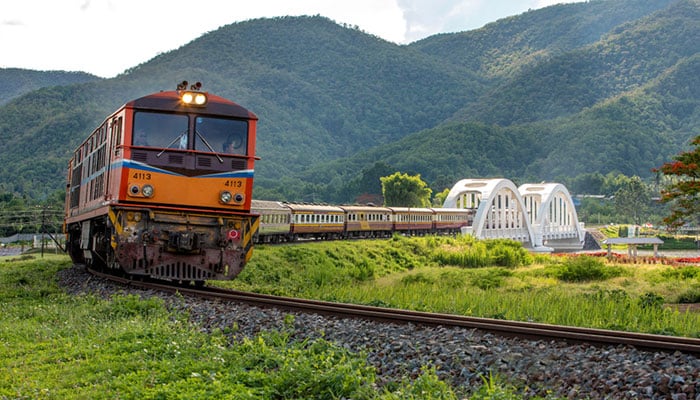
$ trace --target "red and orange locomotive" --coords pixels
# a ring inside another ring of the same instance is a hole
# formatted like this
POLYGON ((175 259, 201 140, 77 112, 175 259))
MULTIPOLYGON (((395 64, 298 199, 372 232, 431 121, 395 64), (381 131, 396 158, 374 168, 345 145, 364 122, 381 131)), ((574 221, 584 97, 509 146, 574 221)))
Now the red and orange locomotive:
POLYGON ((234 102, 202 91, 200 83, 190 86, 184 81, 173 91, 166 91, 142 97, 127 103, 112 114, 76 149, 68 168, 65 228, 68 252, 74 262, 99 269, 118 270, 129 275, 139 275, 168 280, 202 282, 209 279, 233 279, 252 256, 252 237, 258 227, 258 216, 250 212, 253 181, 257 116, 234 102))

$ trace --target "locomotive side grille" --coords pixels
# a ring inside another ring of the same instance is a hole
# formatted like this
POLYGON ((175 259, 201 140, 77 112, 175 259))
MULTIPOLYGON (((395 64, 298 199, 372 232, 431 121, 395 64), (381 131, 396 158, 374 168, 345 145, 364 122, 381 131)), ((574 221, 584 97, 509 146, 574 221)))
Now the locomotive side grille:
POLYGON ((182 155, 176 154, 169 154, 168 157, 168 162, 171 164, 183 164, 184 157, 182 155))
POLYGON ((146 162, 148 158, 148 153, 144 152, 139 152, 136 151, 132 152, 132 159, 136 161, 142 162, 146 162))
POLYGON ((244 160, 236 159, 232 159, 231 162, 231 170, 241 170, 245 169, 246 165, 246 161, 244 160))
POLYGON ((197 163, 198 167, 211 167, 212 163, 212 159, 208 157, 198 157, 197 159, 197 163))

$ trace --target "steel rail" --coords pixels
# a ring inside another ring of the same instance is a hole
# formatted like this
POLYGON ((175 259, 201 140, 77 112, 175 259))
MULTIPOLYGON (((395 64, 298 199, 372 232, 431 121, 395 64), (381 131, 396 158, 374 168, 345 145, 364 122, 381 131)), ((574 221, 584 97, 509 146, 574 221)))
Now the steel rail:
POLYGON ((208 286, 200 288, 147 281, 137 281, 89 270, 94 275, 131 286, 184 294, 209 299, 242 302, 263 307, 269 307, 323 314, 341 317, 360 318, 393 323, 456 327, 482 330, 503 336, 542 340, 561 340, 574 343, 586 343, 594 345, 626 345, 645 350, 664 351, 677 351, 693 354, 700 354, 700 339, 694 338, 587 328, 518 321, 425 312, 313 300, 293 298, 238 291, 208 286))

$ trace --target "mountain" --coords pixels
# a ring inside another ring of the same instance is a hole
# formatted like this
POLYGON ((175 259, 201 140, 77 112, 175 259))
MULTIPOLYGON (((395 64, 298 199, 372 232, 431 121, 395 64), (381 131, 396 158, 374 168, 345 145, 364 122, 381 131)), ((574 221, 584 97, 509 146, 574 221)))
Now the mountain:
POLYGON ((459 118, 503 125, 536 121, 575 113, 600 102, 641 86, 654 79, 680 61, 697 53, 700 49, 700 8, 696 1, 679 1, 667 8, 635 21, 628 22, 612 30, 594 43, 552 56, 548 59, 523 68, 513 77, 493 87, 480 101, 469 106, 459 112, 459 118))
POLYGON ((13 192, 39 198, 64 187, 66 161, 73 149, 106 115, 126 101, 154 91, 171 89, 181 80, 202 81, 206 90, 228 97, 250 109, 260 117, 257 156, 255 197, 284 200, 351 201, 362 192, 377 191, 377 177, 399 170, 419 174, 438 192, 465 177, 503 176, 516 180, 546 180, 596 171, 648 176, 651 169, 680 151, 698 130, 700 99, 698 92, 698 0, 600 0, 544 8, 501 20, 474 31, 437 35, 402 47, 319 16, 258 19, 225 26, 129 70, 115 78, 58 86, 52 84, 16 97, 0 107, 0 165, 0 192, 13 192))
MULTIPOLYGON (((557 54, 527 63, 495 80, 490 89, 442 124, 430 129, 408 135, 401 140, 352 157, 317 166, 304 176, 305 181, 316 175, 331 177, 365 169, 375 160, 381 160, 392 169, 421 174, 436 192, 467 176, 488 177, 505 177, 519 181, 561 180, 583 174, 612 172, 649 177, 652 170, 680 151, 697 134, 700 123, 700 94, 697 89, 700 51, 700 9, 698 1, 678 1, 637 20, 624 22, 596 41, 567 51, 557 44, 557 54)), ((427 50, 431 38, 416 44, 427 50)), ((599 2, 592 5, 618 5, 622 2, 599 2)), ((512 19, 532 18, 533 11, 512 19)), ((341 193, 340 200, 346 191, 342 188, 327 191, 341 193)), ((439 49, 445 39, 438 37, 435 41, 439 49)), ((497 30, 498 24, 482 29, 497 30)), ((560 36, 558 43, 571 43, 560 36)), ((460 57, 449 57, 457 65, 460 57)), ((472 33, 458 34, 467 37, 472 33)))
POLYGON ((491 79, 507 78, 527 66, 553 56, 595 43, 614 28, 626 22, 633 21, 669 6, 675 0, 615 0, 603 1, 597 0, 584 3, 561 4, 502 19, 476 30, 452 34, 438 34, 413 43, 410 47, 491 79))
POLYGON ((94 81, 102 79, 94 75, 82 72, 48 71, 37 71, 14 68, 0 68, 0 107, 12 99, 43 87, 52 86, 62 86, 94 81))

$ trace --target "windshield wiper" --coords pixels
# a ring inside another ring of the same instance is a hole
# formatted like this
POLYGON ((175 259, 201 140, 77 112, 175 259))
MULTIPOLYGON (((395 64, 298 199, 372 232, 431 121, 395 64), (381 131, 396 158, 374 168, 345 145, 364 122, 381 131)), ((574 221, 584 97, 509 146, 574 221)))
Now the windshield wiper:
MULTIPOLYGON (((179 141, 182 143, 182 138, 187 136, 187 131, 184 131, 183 133, 177 136, 162 150, 156 156, 158 159, 164 152, 164 151, 168 149, 172 145, 179 141)), ((178 146, 179 149, 183 149, 182 145, 178 146)), ((183 147, 186 148, 186 147, 187 146, 183 147)))
POLYGON ((195 129, 195 133, 209 149, 211 152, 215 154, 218 160, 222 163, 224 162, 223 160, 218 153, 212 147, 204 137, 197 129, 195 129))

